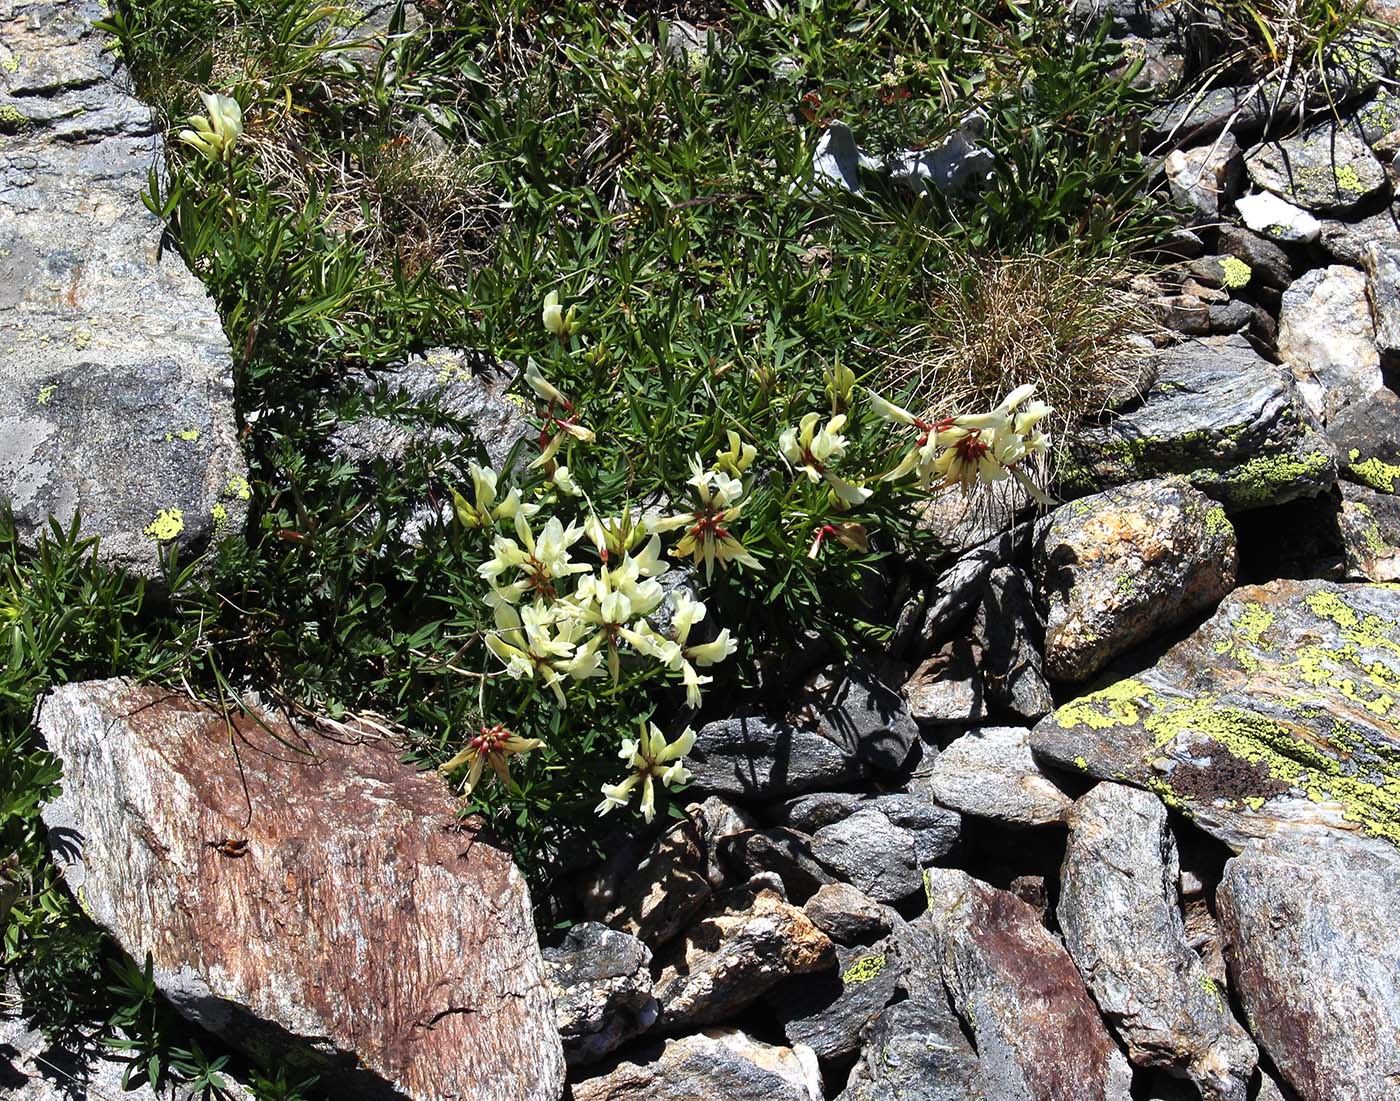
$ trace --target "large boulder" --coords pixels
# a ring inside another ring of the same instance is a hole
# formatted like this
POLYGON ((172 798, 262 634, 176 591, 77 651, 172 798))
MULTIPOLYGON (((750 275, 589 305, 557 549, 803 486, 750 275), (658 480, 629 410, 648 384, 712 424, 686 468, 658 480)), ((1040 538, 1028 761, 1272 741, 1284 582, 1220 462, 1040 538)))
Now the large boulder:
POLYGON ((262 1061, 279 1060, 317 1074, 338 1097, 425 1101, 469 1097, 483 1101, 556 1101, 563 1089, 564 1062, 524 881, 505 854, 457 817, 455 800, 441 780, 401 764, 397 747, 378 737, 330 740, 269 714, 222 713, 170 692, 114 680, 61 686, 44 700, 38 726, 63 768, 63 793, 42 810, 54 855, 72 892, 132 958, 151 961, 156 984, 177 1010, 262 1061))
POLYGON ((1235 590, 1194 634, 1174 646, 1150 669, 1069 702, 1035 727, 1031 746, 1038 756, 1060 766, 1148 788, 1237 851, 1253 839, 1281 833, 1337 831, 1369 836, 1383 848, 1400 841, 1400 819, 1393 793, 1400 779, 1396 763, 1400 745, 1400 590, 1381 585, 1282 580, 1235 590))
POLYGON ((951 868, 926 871, 929 912, 915 924, 927 923, 943 980, 956 1010, 975 1036, 981 1082, 986 1098, 1021 1098, 1025 1101, 1128 1101, 1131 1070, 1110 1036, 1069 956, 1030 906, 1011 895, 951 868))
POLYGON ((862 777, 867 767, 859 760, 853 739, 831 737, 821 730, 795 726, 784 721, 755 716, 718 720, 701 727, 688 761, 695 789, 741 800, 762 802, 822 787, 844 785, 862 777))
POLYGON ((1053 513, 1037 548, 1042 598, 1048 606, 1045 637, 1046 671, 1053 680, 1078 681, 1089 678, 1126 649, 1216 603, 1234 586, 1237 564, 1235 533, 1224 509, 1179 477, 1133 484, 1071 502, 1053 513))
POLYGON ((1080 496, 1110 486, 1177 472, 1233 512, 1270 505, 1323 492, 1336 481, 1336 457, 1303 403, 1288 369, 1261 358, 1241 335, 1186 341, 1163 352, 1157 360, 1157 377, 1139 404, 1109 418, 1105 424, 1082 426, 1067 441, 1067 454, 1058 471, 1064 492, 1080 496))
POLYGON ((160 578, 160 552, 173 545, 187 561, 223 534, 242 530, 249 490, 233 412, 231 352, 212 300, 173 249, 161 248, 162 224, 140 201, 150 165, 163 154, 149 110, 121 90, 113 54, 90 23, 108 14, 100 0, 0 0, 0 407, 0 501, 12 507, 22 540, 32 541, 47 530, 51 514, 66 526, 79 511, 87 534, 101 536, 100 552, 107 563, 150 579, 160 578))
POLYGON ((1191 1081, 1205 1101, 1245 1101, 1258 1050, 1234 1019, 1222 993, 1188 943, 1177 894, 1180 869, 1175 841, 1168 827, 1166 809, 1156 795, 1107 782, 1094 788, 1073 806, 1057 914, 1066 947, 1104 1015, 1126 1045, 1130 1059, 1139 1067, 1161 1066, 1191 1081))
POLYGON ((887 1007, 866 1030, 860 1059, 851 1070, 845 1089, 836 1101, 988 1101, 978 1076, 978 1058, 941 990, 930 995, 914 997, 887 1007))
POLYGON ((1301 1101, 1374 1101, 1395 1096, 1400 1076, 1400 953, 1400 856, 1393 848, 1363 849, 1336 837, 1323 839, 1280 838, 1251 846, 1228 863, 1217 896, 1232 980, 1257 1038, 1301 1101))

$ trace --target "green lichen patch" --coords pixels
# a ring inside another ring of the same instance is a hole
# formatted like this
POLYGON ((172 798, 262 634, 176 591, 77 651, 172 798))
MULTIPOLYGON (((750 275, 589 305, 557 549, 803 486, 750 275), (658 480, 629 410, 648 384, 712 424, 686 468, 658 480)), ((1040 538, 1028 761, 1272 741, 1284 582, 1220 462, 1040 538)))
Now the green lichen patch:
POLYGON ((1224 509, 1218 505, 1211 508, 1207 513, 1205 519, 1205 527, 1208 534, 1218 537, 1233 536, 1234 530, 1224 509))
POLYGON ((246 478, 242 476, 235 476, 229 479, 224 491, 225 495, 246 501, 251 498, 251 488, 246 478))
POLYGON ((49 384, 40 388, 37 393, 35 398, 37 405, 44 406, 48 404, 57 390, 57 384, 49 384))
POLYGON ((1224 285, 1230 289, 1239 289, 1248 285, 1252 277, 1252 269, 1250 265, 1237 257, 1227 256, 1220 261, 1224 274, 1224 285))
POLYGON ((1380 492, 1391 494, 1396 492, 1396 481, 1400 476, 1400 467, 1374 457, 1361 462, 1354 461, 1359 452, 1354 450, 1350 453, 1353 460, 1347 468, 1350 475, 1358 482, 1380 492))
POLYGON ((848 985, 865 983, 877 977, 885 968, 887 960, 886 954, 872 954, 858 959, 842 974, 842 983, 848 985))
POLYGON ((148 536, 159 541, 167 541, 176 538, 184 529, 184 521, 182 509, 177 508, 167 509, 162 509, 151 523, 144 529, 144 533, 148 536))
POLYGON ((1143 683, 1133 678, 1125 678, 1108 687, 1066 703, 1055 712, 1055 721, 1063 730, 1082 726, 1097 730, 1108 730, 1117 727, 1138 725, 1144 709, 1153 707, 1160 697, 1143 683))

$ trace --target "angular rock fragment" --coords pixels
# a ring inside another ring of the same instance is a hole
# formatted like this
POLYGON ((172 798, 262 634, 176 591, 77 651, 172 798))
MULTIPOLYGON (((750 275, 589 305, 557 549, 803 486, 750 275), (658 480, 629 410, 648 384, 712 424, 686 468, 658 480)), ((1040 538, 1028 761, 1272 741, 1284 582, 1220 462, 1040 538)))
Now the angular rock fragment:
POLYGON ((1321 231, 1321 223, 1313 215, 1269 192, 1260 192, 1238 198, 1235 203, 1237 211, 1248 229, 1275 241, 1306 244, 1317 240, 1321 231))
POLYGON ((767 873, 777 875, 782 882, 788 898, 797 903, 803 903, 822 886, 833 882, 832 878, 816 860, 812 853, 812 839, 801 832, 781 827, 744 831, 724 839, 720 847, 720 860, 733 870, 733 879, 745 882, 756 874, 767 873))
POLYGON ((931 995, 914 997, 887 1007, 866 1031, 860 1059, 851 1070, 844 1090, 835 1101, 989 1101, 981 1083, 977 1056, 941 991, 931 995))
POLYGON ((952 639, 938 652, 918 666, 903 688, 911 716, 920 723, 932 726, 983 721, 987 716, 987 706, 980 668, 982 654, 968 639, 952 639))
POLYGON ((1103 782, 1076 802, 1069 818, 1070 836, 1064 863, 1057 914, 1066 947, 1107 1020, 1127 1046, 1129 1058, 1140 1067, 1162 1067, 1191 1081, 1205 1101, 1245 1101, 1258 1050, 1233 1017, 1224 997, 1186 941, 1183 920, 1177 901, 1178 857, 1164 807, 1156 795, 1120 785, 1103 782))
POLYGON ((1070 958, 1028 905, 953 868, 927 870, 928 921, 941 963, 942 975, 956 1010, 976 1036, 980 1083, 987 1098, 1022 1098, 1026 1101, 1128 1101, 1132 1071, 1109 1035, 1070 958))
POLYGON ((1364 273, 1348 267, 1338 265, 1310 271, 1283 292, 1278 335, 1278 355, 1292 370, 1304 400, 1321 420, 1329 422, 1339 410, 1380 390, 1384 384, 1364 273))
POLYGON ((887 906, 876 902, 849 884, 834 881, 818 889, 804 905, 804 913, 839 946, 870 942, 890 932, 899 916, 887 906))
POLYGON ((1246 155, 1246 168, 1255 186, 1277 194, 1295 204, 1318 214, 1345 214, 1388 187, 1384 169, 1363 140, 1336 123, 1327 123, 1295 137, 1267 143, 1252 150, 1246 155))
POLYGON ((1012 566, 992 570, 974 623, 973 636, 982 649, 982 678, 988 700, 1024 719, 1034 721, 1053 710, 1054 703, 1050 687, 1044 675, 1042 649, 1044 631, 1031 600, 1025 576, 1012 566))
POLYGON ((1400 581, 1400 497, 1376 492, 1363 486, 1343 482, 1339 526, 1343 543, 1346 579, 1358 581, 1391 582, 1400 581))
POLYGON ((1375 343, 1383 363, 1388 366, 1400 364, 1400 245, 1387 246, 1374 241, 1367 250, 1365 267, 1368 279, 1367 291, 1375 328, 1375 343))
POLYGON ((1382 493, 1400 493, 1400 397, 1388 389, 1381 389, 1344 407, 1327 425, 1327 434, 1336 446, 1342 463, 1341 473, 1349 480, 1382 493))
POLYGON ((775 878, 762 876, 713 900, 698 920, 662 956, 654 993, 661 1006, 660 1026, 668 1030, 724 1020, 757 999, 768 989, 788 976, 818 971, 835 965, 835 951, 832 942, 798 909, 785 901, 775 878))
POLYGON ((894 998, 903 973, 896 943, 889 938, 868 947, 837 947, 837 967, 832 971, 798 977, 784 982, 770 993, 769 999, 789 1042, 808 1045, 821 1059, 834 1061, 858 1051, 861 1033, 894 998))
POLYGON ((1241 176, 1240 147, 1233 137, 1227 133, 1221 140, 1187 150, 1179 149, 1167 154, 1164 167, 1173 200, 1180 206, 1192 212, 1190 222, 1195 225, 1211 225, 1219 220, 1222 199, 1229 199, 1241 176))
POLYGON ((672 824, 641 857, 630 846, 618 852, 597 875, 585 897, 585 914, 591 918, 634 935, 654 949, 674 938, 711 895, 712 890, 708 854, 699 825, 705 821, 699 816, 672 824))
POLYGON ((802 797, 786 804, 778 810, 780 820, 792 827, 812 834, 842 821, 859 812, 874 811, 884 816, 889 823, 910 835, 916 859, 922 864, 932 864, 953 850, 960 838, 961 820, 957 812, 939 805, 928 795, 925 782, 914 776, 907 791, 868 795, 846 792, 824 792, 802 797))
POLYGON ((733 1028, 713 1028, 641 1051, 609 1068, 605 1073, 572 1083, 573 1101, 733 1101, 750 1098, 766 1101, 822 1101, 821 1074, 814 1054, 800 1047, 790 1049, 762 1043, 733 1028))
POLYGON ((1082 427, 1068 443, 1068 455, 1058 470, 1064 492, 1083 495, 1110 486, 1176 472, 1233 512, 1316 495, 1336 482, 1336 458, 1332 447, 1316 428, 1287 368, 1265 361, 1241 335, 1186 341, 1160 354, 1157 378, 1139 405, 1111 418, 1105 425, 1082 427))
POLYGON ((1223 509, 1178 476, 1125 486, 1072 502, 1055 511, 1037 549, 1042 598, 1048 605, 1045 648, 1047 673, 1056 680, 1084 681, 1129 647, 1215 603, 1233 587, 1237 562, 1234 531, 1223 509))
POLYGON ((859 760, 874 768, 889 772, 897 771, 904 763, 918 737, 918 728, 900 694, 887 685, 867 663, 854 661, 816 673, 808 682, 785 718, 796 727, 817 732, 837 744, 848 747, 859 760))
POLYGON ((860 778, 865 770, 852 745, 839 743, 819 732, 760 717, 739 717, 712 722, 701 728, 687 762, 696 789, 748 801, 766 801, 826 786, 841 786, 860 778))
POLYGON ((832 874, 852 884, 877 901, 891 904, 916 893, 922 885, 921 862, 913 833, 895 825, 875 808, 864 808, 837 822, 819 829, 813 836, 812 847, 816 859, 832 874))
POLYGON ((140 202, 149 166, 163 154, 150 111, 121 90, 114 53, 91 23, 107 13, 97 0, 18 4, 8 0, 0 6, 0 268, 0 501, 12 507, 21 540, 31 543, 47 530, 50 514, 67 527, 80 511, 85 534, 101 536, 100 553, 109 564, 148 579, 159 579, 161 551, 173 546, 187 562, 224 535, 241 532, 250 494, 233 412, 231 352, 212 300, 175 250, 159 248, 164 226, 140 202))
POLYGON ((1396 763, 1400 734, 1400 591, 1387 586, 1282 580, 1236 589, 1195 633, 1172 648, 1151 669, 1065 704, 1035 727, 1031 745, 1037 756, 1060 766, 1148 788, 1237 852, 1251 839, 1299 832, 1374 835, 1367 843, 1384 846, 1400 841, 1400 824, 1390 792, 1400 778, 1396 763))
POLYGON ((1391 845, 1360 847, 1343 838, 1278 838, 1249 846, 1229 862, 1217 896, 1231 976, 1256 1037, 1301 1101, 1367 1100, 1394 1097, 1400 1075, 1400 965, 1400 857, 1391 845))
POLYGON ((555 1101, 563 1090, 564 1062, 524 882, 506 855, 457 819, 455 801, 442 781, 401 764, 397 747, 384 740, 330 741, 271 716, 221 715, 175 693, 114 680, 65 685, 46 697, 38 725, 64 769, 63 793, 42 811, 57 861, 71 889, 132 958, 152 960, 155 982, 177 1010, 262 1061, 285 1060, 320 1075, 322 1085, 341 1097, 555 1101))
POLYGON ((1388 208, 1355 221, 1327 220, 1322 222, 1319 243, 1335 262, 1363 269, 1370 245, 1378 243, 1389 249, 1400 245, 1400 201, 1396 201, 1388 208))
POLYGON ((941 803, 963 813, 1020 826, 1033 826, 1062 823, 1073 801, 1043 773, 1030 751, 1030 729, 1017 727, 984 727, 958 738, 938 755, 926 780, 930 793, 941 803))
POLYGON ((647 1030, 658 1015, 649 968, 652 953, 634 937, 589 921, 571 927, 557 943, 543 947, 546 978, 554 999, 555 1013, 567 1063, 572 1067, 596 1062, 625 1042, 647 1030))

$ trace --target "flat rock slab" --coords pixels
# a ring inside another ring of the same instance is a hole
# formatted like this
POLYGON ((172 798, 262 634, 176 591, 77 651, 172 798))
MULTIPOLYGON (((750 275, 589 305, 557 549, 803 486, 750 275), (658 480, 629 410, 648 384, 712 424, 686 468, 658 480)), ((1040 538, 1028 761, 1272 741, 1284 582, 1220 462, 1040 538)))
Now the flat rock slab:
POLYGON ((1364 140, 1334 121, 1297 136, 1263 144, 1246 155, 1246 168, 1255 186, 1275 193, 1297 205, 1318 214, 1348 214, 1365 200, 1387 188, 1386 172, 1364 140))
POLYGON ((977 1056, 941 991, 929 996, 915 996, 886 1008, 866 1031, 864 1048, 837 1101, 988 1101, 979 1080, 977 1056))
POLYGON ((1400 782, 1400 618, 1400 589, 1380 585, 1281 580, 1237 589, 1195 633, 1172 648, 1153 668, 1065 704, 1035 727, 1031 747, 1038 756, 1060 766, 1148 788, 1237 851, 1251 839, 1298 831, 1368 835, 1371 844, 1387 849, 1400 840, 1400 816, 1393 793, 1400 782))
POLYGON ((1188 340, 1159 354, 1156 380, 1139 403, 1102 425, 1082 428, 1072 437, 1058 473, 1064 493, 1078 495, 1163 474, 1181 473, 1197 488, 1220 501, 1230 512, 1271 505, 1322 492, 1336 482, 1336 457, 1305 406, 1288 369, 1261 358, 1242 335, 1188 340))
POLYGON ((1400 918, 1400 856, 1392 852, 1362 851, 1343 838, 1278 840, 1252 846, 1227 863, 1217 897, 1232 979, 1259 1041, 1302 1101, 1378 1101, 1400 1095, 1400 918))
POLYGON ((329 741, 275 719, 236 714, 230 721, 178 694, 111 680, 62 686, 43 701, 37 725, 63 766, 63 794, 42 810, 54 854, 73 893, 132 958, 152 958, 156 982, 178 1011, 259 1059, 285 1059, 314 1073, 339 1097, 425 1101, 556 1101, 563 1089, 564 1062, 525 884, 507 856, 456 819, 454 800, 442 781, 401 764, 397 748, 383 740, 329 741))
POLYGON ((149 167, 163 154, 147 108, 119 90, 112 55, 89 23, 108 14, 99 0, 0 0, 0 501, 8 501, 25 541, 46 530, 50 514, 65 524, 80 510, 85 533, 101 536, 101 553, 110 564, 149 578, 159 577, 159 552, 173 542, 188 560, 222 533, 241 530, 249 490, 233 414, 230 350, 213 302, 176 252, 159 248, 164 226, 141 204, 149 167))
POLYGON ((1291 368, 1305 401, 1317 416, 1328 424, 1340 410, 1381 390, 1384 384, 1365 274, 1347 266, 1337 265, 1311 270, 1283 291, 1276 348, 1282 361, 1291 368))
POLYGON ((1022 727, 983 727, 954 740, 935 760, 927 780, 928 789, 939 802, 962 813, 996 820, 1015 826, 1036 826, 1062 823, 1073 801, 1044 774, 1030 751, 1030 730, 1022 727))
POLYGON ((1128 1101, 1132 1071, 1107 1031, 1071 959, 1030 906, 1011 895, 953 869, 929 869, 925 875, 930 909, 926 917, 941 967, 943 981, 957 1011, 975 1037, 982 1086, 988 1099, 1014 1098, 1026 1101, 1128 1101))

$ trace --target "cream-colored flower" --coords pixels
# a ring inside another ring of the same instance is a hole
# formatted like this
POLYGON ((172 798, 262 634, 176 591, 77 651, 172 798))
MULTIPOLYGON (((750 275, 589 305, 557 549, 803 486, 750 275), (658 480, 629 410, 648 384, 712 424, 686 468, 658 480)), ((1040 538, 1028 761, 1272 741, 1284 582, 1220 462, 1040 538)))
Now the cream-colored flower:
POLYGON ((683 764, 683 759, 693 746, 696 735, 689 727, 670 744, 655 724, 641 721, 638 740, 625 739, 619 755, 627 761, 632 771, 622 782, 602 787, 603 799, 595 809, 598 814, 605 815, 617 807, 625 806, 639 785, 642 789, 640 808, 644 820, 650 824, 655 815, 654 780, 658 780, 669 789, 689 782, 690 774, 683 764))
POLYGON ((706 605, 690 597, 684 590, 676 590, 672 597, 674 610, 671 619, 672 639, 666 639, 646 624, 641 624, 639 632, 643 637, 642 648, 673 673, 679 673, 686 691, 687 707, 698 708, 701 703, 701 686, 712 682, 713 678, 700 675, 697 670, 718 664, 733 654, 737 648, 728 627, 721 629, 716 638, 708 643, 690 644, 689 637, 694 626, 704 620, 707 614, 706 605))
POLYGON ((497 501, 498 474, 491 468, 480 466, 472 461, 468 467, 473 485, 473 500, 469 502, 456 488, 451 490, 456 518, 465 527, 481 528, 494 526, 499 520, 513 520, 518 513, 529 518, 538 512, 539 506, 522 503, 518 488, 512 488, 503 500, 497 501))
POLYGON ((566 339, 576 330, 576 307, 570 306, 566 313, 560 302, 558 290, 552 290, 545 297, 542 312, 542 321, 545 328, 552 334, 561 339, 566 339))
POLYGON ((179 140, 199 151, 212 162, 231 161, 234 144, 243 132, 242 111, 236 100, 231 97, 214 93, 200 92, 208 116, 196 115, 188 117, 189 129, 180 130, 179 140))
POLYGON ((853 401, 856 381, 854 371, 844 364, 837 363, 826 373, 825 388, 830 399, 833 413, 841 413, 849 409, 853 401))
POLYGON ((695 510, 666 517, 647 517, 644 521, 650 531, 657 533, 686 528, 685 533, 670 553, 677 557, 690 556, 696 565, 705 564, 707 581, 711 580, 715 561, 726 567, 732 562, 741 567, 761 569, 761 564, 729 530, 729 526, 740 517, 744 490, 741 481, 720 471, 706 470, 697 454, 692 461, 693 477, 687 481, 695 490, 701 502, 695 510))
POLYGON ((811 482, 825 481, 839 500, 848 505, 859 505, 869 498, 871 491, 852 484, 839 477, 831 470, 831 466, 845 454, 846 439, 842 432, 847 420, 845 414, 838 414, 830 418, 826 425, 819 428, 820 414, 813 412, 803 416, 798 427, 785 430, 780 436, 779 447, 785 458, 796 467, 804 472, 811 482))
POLYGON ((582 622, 594 632, 579 652, 605 652, 608 671, 615 685, 620 677, 620 649, 624 642, 640 652, 648 652, 648 642, 633 623, 654 611, 665 597, 659 581, 642 577, 640 561, 625 555, 618 566, 601 570, 582 578, 572 601, 582 622))
POLYGON ((439 768, 446 775, 465 765, 470 765, 463 794, 469 796, 480 781, 485 765, 489 767, 508 788, 512 782, 509 772, 509 757, 536 749, 544 744, 541 740, 519 737, 500 725, 482 725, 478 732, 458 754, 439 768))
POLYGON ((576 681, 602 675, 601 661, 596 652, 580 652, 579 645, 588 629, 563 605, 529 604, 518 611, 511 604, 499 603, 495 609, 496 631, 486 635, 486 646, 505 665, 504 674, 513 679, 535 679, 551 690, 561 708, 568 705, 561 683, 566 676, 576 681))
POLYGON ((758 452, 754 445, 742 442, 737 432, 731 429, 726 431, 726 436, 729 446, 728 450, 717 451, 715 469, 735 478, 741 477, 748 469, 758 452))
POLYGON ((571 562, 568 549, 583 536, 583 528, 574 524, 566 529, 556 517, 551 517, 536 538, 525 515, 518 511, 514 517, 515 539, 498 534, 492 542, 492 557, 478 567, 478 574, 491 585, 496 596, 507 602, 515 602, 530 592, 536 599, 555 600, 559 596, 558 585, 562 579, 575 574, 589 572, 586 564, 571 562), (500 578, 517 570, 520 576, 502 586, 500 578))
POLYGON ((556 467, 552 477, 552 481, 556 489, 564 495, 576 497, 583 495, 583 491, 574 480, 567 466, 561 465, 556 467))

